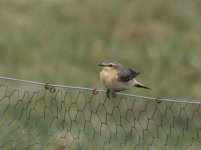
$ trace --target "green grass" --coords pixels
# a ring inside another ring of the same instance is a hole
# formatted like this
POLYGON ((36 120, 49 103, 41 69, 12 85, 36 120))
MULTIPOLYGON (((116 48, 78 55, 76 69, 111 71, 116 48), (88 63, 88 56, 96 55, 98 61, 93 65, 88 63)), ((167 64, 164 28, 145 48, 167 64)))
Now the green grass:
POLYGON ((119 1, 87 1, 83 2, 77 1, 25 1, 4 1, 1 2, 1 8, 0 15, 1 19, 0 38, 0 67, 2 76, 6 76, 32 80, 95 88, 103 88, 99 81, 99 73, 100 69, 96 66, 103 61, 109 59, 114 59, 119 61, 134 68, 141 73, 139 80, 148 86, 152 87, 152 91, 133 90, 127 91, 132 93, 163 97, 175 97, 199 99, 201 96, 199 91, 201 81, 199 78, 201 73, 200 69, 201 45, 199 40, 201 36, 200 20, 201 14, 199 7, 201 4, 197 1, 163 1, 153 0, 148 2, 138 1, 129 1, 125 2, 119 1))
POLYGON ((195 0, 180 0, 176 1, 172 0, 156 0, 144 1, 138 0, 134 1, 128 0, 124 1, 118 0, 101 0, 103 1, 91 0, 82 1, 76 0, 61 0, 55 1, 51 0, 47 1, 43 0, 22 0, 18 1, 6 0, 0 0, 0 7, 0 76, 12 77, 17 78, 50 83, 104 89, 99 80, 99 75, 100 69, 97 65, 103 61, 110 59, 117 60, 128 66, 132 67, 142 74, 136 79, 153 89, 150 91, 139 89, 131 89, 125 92, 156 97, 171 97, 180 98, 201 99, 201 69, 200 71, 201 61, 201 3, 195 0))

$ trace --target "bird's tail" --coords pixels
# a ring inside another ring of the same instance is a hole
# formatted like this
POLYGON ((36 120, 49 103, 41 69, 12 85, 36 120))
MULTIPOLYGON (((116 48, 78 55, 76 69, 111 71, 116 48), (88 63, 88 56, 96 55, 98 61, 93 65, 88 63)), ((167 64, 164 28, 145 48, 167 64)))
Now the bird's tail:
POLYGON ((145 86, 140 83, 136 80, 134 78, 134 86, 139 88, 150 89, 151 91, 151 88, 145 86))

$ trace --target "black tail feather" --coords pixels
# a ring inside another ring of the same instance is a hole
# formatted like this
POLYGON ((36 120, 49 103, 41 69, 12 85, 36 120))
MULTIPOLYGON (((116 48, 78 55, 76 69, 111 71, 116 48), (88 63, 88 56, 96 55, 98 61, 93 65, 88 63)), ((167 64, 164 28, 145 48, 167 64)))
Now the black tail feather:
POLYGON ((136 84, 133 86, 140 88, 148 89, 151 90, 151 88, 138 84, 136 84))

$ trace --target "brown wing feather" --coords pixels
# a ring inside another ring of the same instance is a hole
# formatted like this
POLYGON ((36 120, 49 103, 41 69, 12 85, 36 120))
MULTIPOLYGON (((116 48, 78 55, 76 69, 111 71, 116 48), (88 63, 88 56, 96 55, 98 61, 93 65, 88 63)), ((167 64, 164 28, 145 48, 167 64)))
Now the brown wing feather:
POLYGON ((122 68, 118 74, 117 73, 118 77, 119 82, 120 81, 124 81, 125 82, 130 80, 134 78, 138 75, 141 74, 137 72, 130 68, 122 68))

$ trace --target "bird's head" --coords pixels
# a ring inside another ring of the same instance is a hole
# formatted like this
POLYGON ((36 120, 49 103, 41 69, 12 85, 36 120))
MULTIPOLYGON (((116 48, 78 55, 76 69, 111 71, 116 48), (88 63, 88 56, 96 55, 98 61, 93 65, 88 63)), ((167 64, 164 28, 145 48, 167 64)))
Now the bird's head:
POLYGON ((119 71, 122 67, 123 69, 123 65, 116 61, 106 61, 101 64, 98 65, 100 66, 104 69, 102 70, 109 71, 119 71))

